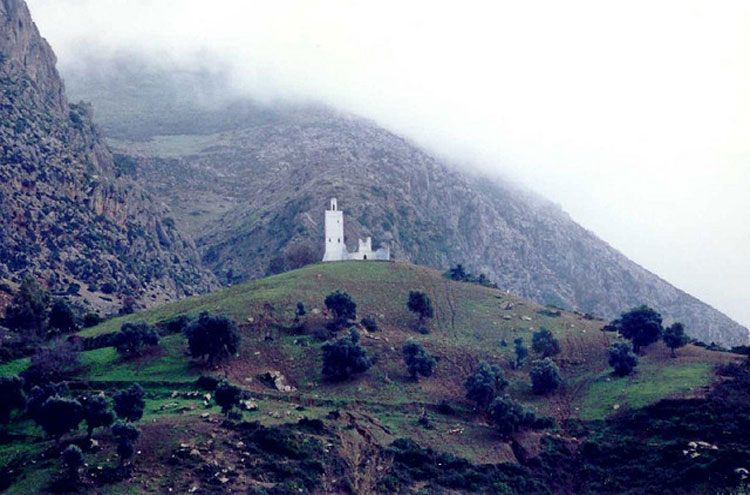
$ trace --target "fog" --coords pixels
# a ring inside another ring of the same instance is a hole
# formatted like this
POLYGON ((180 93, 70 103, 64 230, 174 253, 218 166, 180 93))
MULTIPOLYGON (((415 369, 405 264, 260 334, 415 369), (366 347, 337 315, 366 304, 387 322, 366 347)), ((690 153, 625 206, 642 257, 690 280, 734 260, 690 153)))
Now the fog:
POLYGON ((214 69, 228 74, 234 92, 262 101, 316 101, 368 117, 464 167, 511 178, 561 205, 575 220, 648 269, 750 327, 750 260, 750 3, 744 1, 518 2, 362 2, 348 1, 250 2, 243 0, 27 0, 37 24, 56 52, 63 74, 86 60, 132 52, 173 67, 214 69))

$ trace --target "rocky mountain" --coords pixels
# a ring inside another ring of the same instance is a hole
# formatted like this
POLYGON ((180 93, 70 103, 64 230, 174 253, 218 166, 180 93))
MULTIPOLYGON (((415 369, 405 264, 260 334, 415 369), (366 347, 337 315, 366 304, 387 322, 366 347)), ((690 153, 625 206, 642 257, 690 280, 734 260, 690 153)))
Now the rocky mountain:
POLYGON ((56 67, 56 58, 49 45, 40 35, 23 0, 1 0, 0 5, 0 211, 0 279, 14 283, 25 273, 32 273, 54 291, 78 294, 98 306, 118 307, 120 298, 130 295, 148 304, 208 290, 215 286, 215 278, 202 268, 193 241, 179 233, 166 207, 120 170, 91 120, 91 107, 84 104, 69 104, 56 67))
POLYGON ((101 122, 117 139, 111 141, 131 175, 172 208, 176 224, 195 239, 205 263, 223 281, 235 282, 268 274, 272 264, 285 257, 318 259, 322 256, 323 212, 330 197, 337 197, 346 217, 346 241, 353 250, 358 237, 372 235, 375 243, 387 242, 396 258, 443 269, 461 262, 473 273, 485 273, 501 287, 532 300, 610 318, 642 302, 658 308, 668 319, 684 321, 690 334, 703 340, 732 344, 747 343, 749 331, 718 311, 677 288, 633 262, 575 222, 556 205, 505 182, 470 176, 439 160, 408 141, 366 120, 317 107, 269 107, 233 101, 213 107, 197 104, 214 90, 202 71, 163 74, 152 66, 136 79, 144 84, 137 92, 133 72, 121 69, 129 63, 120 59, 116 70, 106 70, 97 62, 97 72, 71 71, 72 91, 101 108, 101 122), (172 111, 154 126, 155 115, 128 110, 168 104, 172 111), (153 130, 144 140, 143 129, 153 130))

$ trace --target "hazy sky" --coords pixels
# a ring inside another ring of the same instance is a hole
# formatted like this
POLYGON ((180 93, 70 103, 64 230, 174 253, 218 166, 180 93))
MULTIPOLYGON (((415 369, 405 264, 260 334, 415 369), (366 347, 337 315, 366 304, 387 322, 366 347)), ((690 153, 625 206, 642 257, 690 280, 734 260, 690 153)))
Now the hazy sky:
POLYGON ((106 54, 125 50, 154 56, 159 62, 185 66, 228 67, 237 90, 258 99, 313 99, 366 116, 461 164, 513 178, 561 205, 573 218, 643 266, 750 327, 750 73, 750 1, 595 1, 506 2, 374 1, 120 0, 27 0, 38 25, 58 55, 63 70, 91 49, 106 54))

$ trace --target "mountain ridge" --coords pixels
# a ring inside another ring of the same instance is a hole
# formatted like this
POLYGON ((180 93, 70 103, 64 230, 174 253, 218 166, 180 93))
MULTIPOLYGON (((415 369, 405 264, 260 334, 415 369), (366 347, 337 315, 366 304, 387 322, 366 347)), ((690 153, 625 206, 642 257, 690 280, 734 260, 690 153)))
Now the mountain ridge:
POLYGON ((69 104, 52 49, 39 33, 24 2, 20 0, 3 0, 0 12, 1 35, 0 40, 0 105, 3 111, 0 126, 0 142, 3 152, 0 162, 0 211, 0 278, 16 283, 24 273, 32 274, 55 292, 77 295, 106 311, 116 310, 122 299, 130 295, 146 305, 208 290, 217 285, 213 276, 202 269, 193 242, 176 231, 165 206, 157 202, 131 178, 122 174, 92 120, 92 108, 84 104, 69 104), (109 284, 106 293, 100 290, 105 284, 109 284))

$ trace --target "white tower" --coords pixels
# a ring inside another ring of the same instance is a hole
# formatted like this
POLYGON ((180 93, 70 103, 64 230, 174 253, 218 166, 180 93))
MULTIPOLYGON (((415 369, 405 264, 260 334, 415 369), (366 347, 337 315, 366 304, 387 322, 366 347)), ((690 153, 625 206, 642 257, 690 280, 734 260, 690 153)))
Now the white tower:
POLYGON ((344 227, 343 212, 337 209, 337 198, 332 198, 330 202, 330 209, 325 211, 325 252, 323 262, 347 260, 348 254, 344 240, 344 227))

